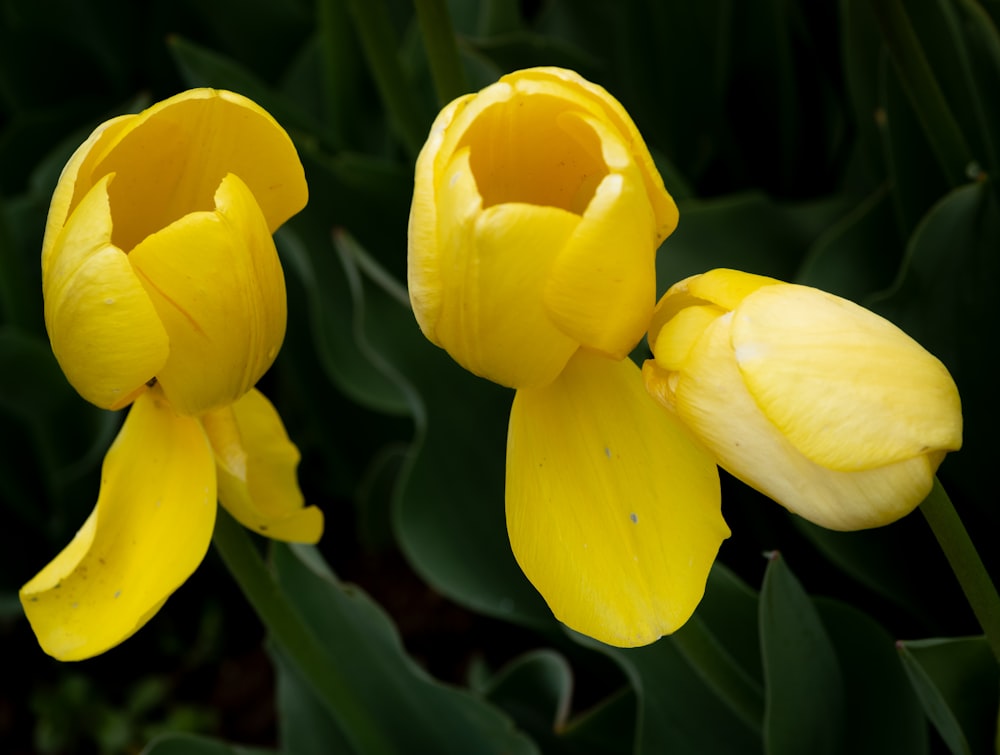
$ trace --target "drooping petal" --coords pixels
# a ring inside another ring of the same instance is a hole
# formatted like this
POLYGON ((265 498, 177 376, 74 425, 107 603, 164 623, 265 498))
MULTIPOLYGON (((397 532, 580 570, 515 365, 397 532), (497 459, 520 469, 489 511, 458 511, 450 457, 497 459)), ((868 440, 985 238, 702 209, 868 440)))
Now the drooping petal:
POLYGON ((147 238, 128 255, 170 336, 170 356, 156 377, 174 408, 182 414, 197 415, 232 403, 253 386, 274 361, 283 339, 286 321, 285 281, 274 244, 255 198, 240 178, 231 174, 223 180, 216 195, 217 212, 193 213, 147 238))
POLYGON ((43 273, 43 287, 45 320, 54 353, 68 380, 83 397, 100 407, 114 409, 127 405, 166 362, 169 349, 167 334, 151 301, 132 268, 127 256, 111 242, 112 225, 107 192, 110 177, 105 177, 84 198, 53 242, 43 273))
POLYGON ((588 132, 603 157, 603 162, 611 172, 603 177, 584 212, 582 221, 555 260, 545 288, 546 306, 559 327, 580 343, 616 359, 624 359, 647 330, 655 303, 655 255, 658 244, 652 208, 639 172, 626 147, 606 125, 589 116, 567 113, 559 119, 565 131, 582 144, 586 144, 588 132))
POLYGON ((542 303, 542 286, 549 264, 580 221, 579 217, 559 208, 507 203, 478 212, 478 199, 468 163, 468 150, 461 151, 451 166, 439 206, 440 215, 453 218, 446 226, 451 232, 441 240, 441 277, 446 295, 441 302, 441 314, 433 337, 467 370, 501 384, 513 387, 541 385, 554 379, 578 345, 553 324, 542 303))
POLYGON ((646 395, 638 368, 629 360, 615 362, 581 349, 554 383, 543 388, 517 391, 512 410, 507 447, 507 525, 514 554, 524 573, 546 600, 556 617, 573 629, 616 646, 641 646, 679 628, 690 616, 703 595, 707 575, 721 543, 730 533, 720 513, 719 481, 714 461, 694 442, 680 424, 646 395))
POLYGON ((268 537, 281 540, 314 544, 319 541, 323 528, 323 513, 314 506, 306 507, 296 479, 296 470, 300 457, 298 450, 288 437, 277 411, 257 389, 252 389, 233 405, 204 415, 201 419, 216 455, 219 501, 243 525, 268 537))
POLYGON ((118 175, 111 191, 111 203, 116 219, 114 242, 127 252, 148 235, 194 211, 212 211, 215 191, 227 173, 239 174, 258 202, 271 232, 306 205, 307 191, 303 169, 289 136, 265 110, 243 96, 222 90, 193 89, 161 101, 133 118, 111 138, 101 140, 99 151, 95 149, 78 179, 84 186, 111 172, 118 175))
POLYGON ((733 314, 732 341, 736 359, 751 394, 770 420, 802 454, 823 466, 846 472, 880 467, 932 451, 957 450, 961 445, 962 420, 959 393, 947 369, 920 345, 888 321, 851 302, 812 288, 790 284, 764 287, 747 297, 733 314))
POLYGON ((717 457, 721 467, 797 514, 817 524, 834 530, 852 530, 880 526, 898 519, 916 507, 930 491, 935 470, 944 455, 924 456, 860 472, 841 472, 825 468, 804 457, 768 419, 746 387, 731 344, 732 312, 714 320, 690 354, 683 371, 670 376, 674 386, 659 385, 663 373, 647 368, 646 378, 654 397, 671 390, 677 415, 717 457))
POLYGON ((211 448, 198 420, 176 415, 156 388, 142 395, 135 403, 103 464, 101 488, 96 508, 70 545, 20 590, 20 597, 26 614, 44 651, 61 660, 76 660, 94 656, 122 642, 142 627, 203 560, 211 538, 216 512, 215 468, 211 448))

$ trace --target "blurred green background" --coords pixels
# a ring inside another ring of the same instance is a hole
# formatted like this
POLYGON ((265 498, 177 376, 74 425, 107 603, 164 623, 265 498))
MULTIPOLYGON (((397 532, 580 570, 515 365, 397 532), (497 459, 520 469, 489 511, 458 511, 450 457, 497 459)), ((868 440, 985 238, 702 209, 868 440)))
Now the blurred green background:
POLYGON ((7 753, 237 753, 233 746, 297 753, 356 752, 365 723, 319 698, 265 632, 214 552, 148 625, 125 644, 94 660, 64 665, 43 656, 21 612, 16 590, 68 542, 96 502, 101 459, 122 418, 87 405, 65 382, 49 350, 41 314, 39 252, 49 198, 64 161, 97 123, 197 85, 233 89, 258 101, 291 133, 307 170, 310 205, 276 235, 289 291, 289 329, 278 361, 261 383, 303 454, 299 477, 307 499, 325 510, 328 528, 317 552, 259 544, 285 593, 353 688, 385 751, 599 753, 982 753, 996 749, 998 669, 920 513, 881 530, 849 534, 826 532, 797 519, 729 477, 724 479, 723 511, 732 530, 695 619, 676 635, 636 651, 608 648, 562 630, 513 562, 503 522, 505 425, 512 393, 470 376, 422 338, 405 301, 406 229, 415 155, 439 107, 454 94, 479 89, 510 70, 536 65, 568 66, 608 89, 632 114, 681 209, 680 227, 658 253, 659 291, 687 275, 723 265, 811 284, 861 302, 895 321, 946 363, 961 389, 966 422, 965 448, 947 459, 939 473, 993 575, 998 557, 996 291, 1000 281, 1000 215, 995 177, 1000 169, 1000 3, 996 0, 710 0, 687 2, 576 0, 419 0, 0 0, 0 729, 0 751, 7 753), (441 75, 453 40, 460 64, 458 75, 441 75))

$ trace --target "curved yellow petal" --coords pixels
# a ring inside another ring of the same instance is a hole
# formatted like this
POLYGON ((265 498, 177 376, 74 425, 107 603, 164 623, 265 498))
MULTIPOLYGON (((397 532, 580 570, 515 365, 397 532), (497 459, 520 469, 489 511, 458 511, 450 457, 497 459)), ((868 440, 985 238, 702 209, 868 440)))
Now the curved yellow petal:
POLYGON ((443 193, 439 207, 442 216, 449 216, 455 220, 447 225, 452 233, 441 241, 440 272, 445 293, 433 339, 466 369, 500 384, 515 387, 541 385, 553 380, 579 345, 553 324, 542 304, 542 283, 552 260, 580 221, 579 217, 559 208, 510 203, 496 205, 478 213, 478 199, 468 163, 468 149, 458 153, 446 176, 447 191, 443 193))
POLYGON ((545 599, 557 618, 573 629, 615 646, 644 645, 680 627, 691 615, 703 595, 706 579, 719 547, 729 532, 720 512, 719 480, 715 464, 672 416, 666 413, 645 393, 638 368, 628 359, 617 363, 581 349, 554 383, 539 389, 519 390, 515 397, 508 434, 506 500, 508 529, 514 554, 524 573, 545 599))
POLYGON ((658 397, 665 391, 673 393, 673 401, 662 401, 669 408, 674 407, 679 417, 716 456, 721 467, 797 514, 817 524, 834 530, 852 530, 880 526, 900 518, 918 505, 931 489, 934 473, 944 454, 924 456, 860 472, 833 471, 805 458, 767 418, 745 385, 731 342, 732 312, 713 321, 690 354, 682 372, 670 375, 672 386, 662 386, 663 372, 650 368, 645 371, 651 394, 658 397))
POLYGON ((197 415, 232 403, 254 385, 274 361, 283 340, 286 322, 285 281, 274 244, 254 197, 241 179, 230 173, 222 182, 216 194, 217 212, 193 213, 147 238, 129 256, 170 336, 170 355, 156 377, 172 405, 182 414, 197 415))
MULTIPOLYGON (((474 95, 468 95, 453 101, 440 112, 433 124, 427 140, 416 160, 413 198, 408 223, 408 290, 414 315, 424 335, 430 340, 436 342, 433 334, 440 315, 442 292, 442 272, 440 262, 441 246, 438 239, 437 186, 438 176, 445 168, 441 148, 446 132, 455 116, 474 95)), ((478 195, 477 191, 470 199, 475 200, 478 195)))
POLYGON ((650 325, 648 338, 651 347, 657 343, 660 329, 680 312, 689 307, 711 304, 723 310, 733 310, 751 293, 762 287, 782 283, 776 279, 724 268, 717 268, 704 273, 691 276, 672 285, 657 304, 650 325))
POLYGON ((556 67, 536 67, 513 72, 501 78, 500 82, 510 82, 518 86, 523 80, 529 80, 540 85, 558 83, 563 85, 558 91, 563 98, 575 91, 586 93, 586 97, 579 97, 576 101, 589 110, 599 106, 600 113, 612 124, 628 147, 639 168, 654 213, 657 245, 674 231, 678 223, 678 211, 673 199, 667 192, 660 174, 639 131, 623 106, 602 87, 587 80, 574 71, 556 67))
POLYGON ((96 508, 70 545, 20 590, 21 604, 44 651, 61 660, 76 660, 94 656, 122 642, 142 627, 203 560, 211 538, 216 510, 215 470, 210 446, 198 421, 176 415, 156 389, 143 394, 135 403, 103 463, 101 488, 96 508))
POLYGON ((267 112, 243 96, 222 90, 193 89, 161 101, 128 121, 127 127, 116 130, 112 138, 104 139, 87 162, 88 175, 80 171, 78 180, 85 185, 111 172, 118 176, 111 190, 111 202, 116 221, 113 241, 127 252, 149 235, 194 211, 212 211, 215 191, 228 172, 241 176, 258 202, 271 232, 305 206, 308 194, 302 166, 288 134, 267 112))
POLYGON ((732 348, 749 390, 766 415, 800 452, 820 465, 845 472, 881 467, 932 451, 957 450, 961 445, 962 419, 958 390, 944 365, 890 322, 851 302, 812 288, 788 284, 763 287, 746 298, 733 314, 732 348))
POLYGON ((660 329, 656 338, 652 343, 652 349, 658 366, 666 370, 676 371, 682 369, 687 358, 706 328, 716 319, 726 313, 721 308, 710 304, 695 304, 682 309, 660 329))
POLYGON ((103 408, 116 409, 127 405, 166 362, 169 349, 167 334, 152 303, 134 272, 126 255, 111 242, 111 219, 107 190, 111 177, 105 177, 83 198, 51 246, 43 274, 43 288, 45 320, 53 351, 68 380, 85 399, 103 408))
MULTIPOLYGON (((476 115, 464 131, 455 152, 469 149, 471 156, 470 163, 484 208, 504 203, 524 203, 563 209, 582 216, 597 187, 608 172, 600 141, 607 128, 600 133, 579 123, 588 114, 566 109, 569 103, 563 99, 546 94, 530 94, 512 90, 508 98, 484 109, 485 96, 462 112, 464 120, 476 115)), ((501 85, 496 91, 508 91, 501 85)))
POLYGON ((56 241, 71 214, 95 184, 95 180, 90 177, 89 163, 95 151, 101 152, 100 144, 114 139, 119 131, 128 127, 128 122, 137 116, 131 115, 123 115, 104 122, 95 129, 84 143, 78 147, 62 170, 50 203, 44 234, 41 257, 42 273, 45 278, 56 241), (81 172, 89 177, 85 182, 77 181, 81 172))
POLYGON ((545 303, 554 321, 569 335, 582 344, 616 359, 622 359, 629 353, 647 330, 655 303, 655 254, 658 243, 653 212, 638 169, 624 145, 607 126, 588 116, 567 112, 559 120, 565 131, 581 144, 586 144, 588 132, 610 171, 595 189, 578 227, 556 258, 545 288, 545 303))
POLYGON ((243 525, 268 537, 280 540, 315 544, 323 532, 323 513, 314 506, 305 507, 296 478, 296 470, 300 457, 298 450, 288 437, 277 411, 258 390, 252 389, 233 405, 204 415, 202 421, 215 453, 218 482, 218 494, 221 504, 243 525))

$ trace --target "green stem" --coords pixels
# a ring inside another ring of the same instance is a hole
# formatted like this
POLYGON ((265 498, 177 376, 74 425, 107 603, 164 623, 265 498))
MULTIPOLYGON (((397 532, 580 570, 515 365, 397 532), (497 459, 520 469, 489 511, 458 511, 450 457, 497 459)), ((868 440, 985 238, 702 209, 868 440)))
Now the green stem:
POLYGON ((364 706, 360 705, 355 694, 340 670, 287 600, 263 561, 248 532, 220 506, 213 538, 214 544, 227 567, 273 639, 295 666, 300 675, 324 703, 328 711, 339 724, 341 729, 352 741, 357 752, 388 752, 392 750, 364 706))
POLYGON ((755 732, 761 731, 764 714, 763 693, 759 685, 740 668, 696 615, 691 618, 682 628, 671 635, 671 640, 700 677, 728 704, 731 710, 755 732))
POLYGON ((995 657, 1000 663, 1000 596, 956 510, 940 482, 936 478, 934 487, 920 507, 959 582, 968 602, 985 633, 995 657))
POLYGON ((320 0, 317 4, 317 20, 323 89, 323 103, 332 145, 336 151, 344 150, 350 142, 352 112, 348 106, 354 99, 353 86, 357 72, 352 70, 357 51, 350 18, 342 0, 320 0))
POLYGON ((453 26, 444 0, 415 0, 416 11, 440 107, 445 105, 460 95, 467 92, 467 86, 459 58, 453 26))
POLYGON ((366 58, 383 102, 408 151, 415 157, 419 151, 426 137, 429 124, 424 124, 411 86, 405 76, 397 54, 397 44, 388 12, 384 0, 347 0, 366 58))
POLYGON ((896 71, 946 177, 954 187, 968 182, 968 173, 974 162, 971 151, 935 77, 920 42, 900 0, 871 0, 873 10, 896 71))

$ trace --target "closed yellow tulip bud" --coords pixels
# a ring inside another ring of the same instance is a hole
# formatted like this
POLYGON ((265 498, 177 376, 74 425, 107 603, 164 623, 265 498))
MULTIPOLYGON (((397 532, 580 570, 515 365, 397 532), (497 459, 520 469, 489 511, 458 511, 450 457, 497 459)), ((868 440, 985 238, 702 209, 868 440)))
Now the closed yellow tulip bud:
POLYGON ((609 93, 568 70, 538 67, 511 73, 478 93, 458 98, 441 112, 417 161, 409 231, 409 291, 416 318, 424 334, 469 371, 512 388, 544 386, 554 380, 581 346, 614 359, 624 358, 644 334, 655 303, 655 251, 677 224, 677 210, 636 127, 622 106, 609 93))
POLYGON ((816 289, 721 268, 674 284, 657 305, 649 338, 654 357, 643 366, 647 390, 684 422, 716 457, 721 467, 804 518, 831 529, 852 530, 888 524, 913 510, 930 493, 935 472, 947 452, 961 447, 962 416, 958 391, 945 366, 897 327, 856 304, 816 289))

